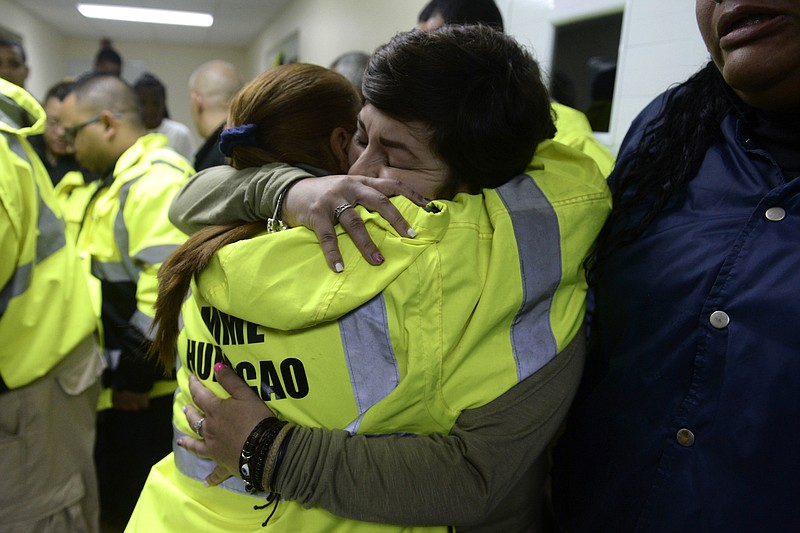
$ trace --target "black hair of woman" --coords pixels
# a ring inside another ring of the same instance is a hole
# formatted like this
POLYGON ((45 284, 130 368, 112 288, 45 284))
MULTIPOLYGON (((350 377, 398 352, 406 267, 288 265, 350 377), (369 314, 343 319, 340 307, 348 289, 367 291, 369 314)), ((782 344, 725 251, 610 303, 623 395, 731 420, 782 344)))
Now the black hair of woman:
POLYGON ((714 62, 710 62, 667 96, 661 114, 646 127, 640 143, 624 158, 632 163, 631 171, 622 175, 613 184, 613 202, 615 207, 606 223, 606 228, 599 237, 594 256, 589 258, 590 276, 598 271, 604 258, 617 249, 636 240, 670 201, 681 194, 690 180, 695 176, 709 146, 721 138, 720 122, 733 105, 730 91, 714 62), (621 223, 621 227, 612 233, 607 229, 621 223))

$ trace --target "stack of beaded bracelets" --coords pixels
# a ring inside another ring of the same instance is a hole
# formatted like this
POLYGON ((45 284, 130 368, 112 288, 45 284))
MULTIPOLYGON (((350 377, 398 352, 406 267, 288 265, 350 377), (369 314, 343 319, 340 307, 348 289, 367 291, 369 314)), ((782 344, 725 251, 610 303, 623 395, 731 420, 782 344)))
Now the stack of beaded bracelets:
POLYGON ((274 417, 267 417, 258 423, 247 438, 240 455, 239 466, 239 471, 244 483, 246 491, 251 494, 262 492, 274 485, 276 475, 294 429, 294 424, 280 421, 274 417), (268 486, 263 485, 266 479, 268 486))

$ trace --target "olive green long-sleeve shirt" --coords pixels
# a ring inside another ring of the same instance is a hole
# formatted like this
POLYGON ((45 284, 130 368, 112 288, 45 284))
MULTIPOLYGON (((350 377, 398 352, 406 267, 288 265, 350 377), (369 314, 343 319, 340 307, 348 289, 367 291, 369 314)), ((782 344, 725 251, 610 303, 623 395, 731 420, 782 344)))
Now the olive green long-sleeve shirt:
MULTIPOLYGON (((298 428, 294 433, 273 488, 286 499, 297 501, 308 507, 319 506, 335 514, 359 520, 393 523, 455 525, 458 531, 540 531, 544 528, 545 490, 548 467, 547 450, 565 418, 581 375, 585 353, 585 335, 579 334, 551 362, 501 396, 481 408, 464 411, 448 435, 368 437, 337 430, 298 428)), ((187 232, 208 224, 263 220, 273 216, 278 196, 292 182, 312 175, 289 166, 275 164, 239 172, 229 167, 214 167, 195 176, 176 197, 169 215, 175 225, 187 232)))

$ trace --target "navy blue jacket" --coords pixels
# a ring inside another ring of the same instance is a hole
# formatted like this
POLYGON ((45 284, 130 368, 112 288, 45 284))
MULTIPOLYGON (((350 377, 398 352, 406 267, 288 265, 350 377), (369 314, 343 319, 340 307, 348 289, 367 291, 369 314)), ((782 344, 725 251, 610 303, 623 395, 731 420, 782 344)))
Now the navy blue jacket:
MULTIPOLYGON (((565 531, 640 531, 677 532, 800 531, 800 179, 784 175, 772 155, 763 149, 737 111, 732 111, 721 124, 725 141, 712 145, 688 189, 686 198, 669 204, 639 239, 611 254, 596 287, 590 349, 583 383, 564 434, 556 450, 553 478, 556 519, 565 531)), ((637 144, 643 128, 661 110, 663 95, 641 113, 626 136, 618 161, 637 144)), ((628 169, 620 162, 610 181, 628 169)))

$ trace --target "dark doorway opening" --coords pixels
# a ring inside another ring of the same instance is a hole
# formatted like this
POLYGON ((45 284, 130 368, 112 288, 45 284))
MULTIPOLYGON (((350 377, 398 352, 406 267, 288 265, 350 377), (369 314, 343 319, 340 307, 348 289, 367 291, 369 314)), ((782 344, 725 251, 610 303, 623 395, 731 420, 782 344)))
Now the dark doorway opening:
POLYGON ((622 12, 585 19, 556 26, 551 87, 553 97, 561 103, 583 111, 589 119, 595 131, 607 132, 613 98, 615 76, 622 24, 622 12))

